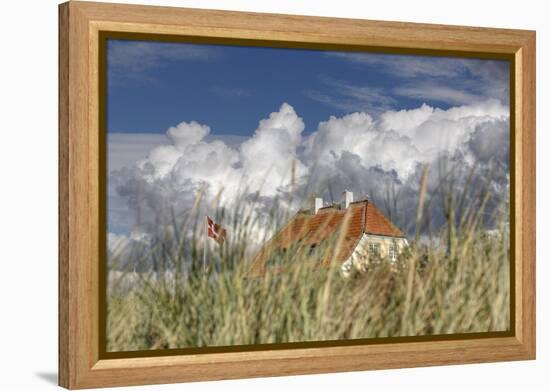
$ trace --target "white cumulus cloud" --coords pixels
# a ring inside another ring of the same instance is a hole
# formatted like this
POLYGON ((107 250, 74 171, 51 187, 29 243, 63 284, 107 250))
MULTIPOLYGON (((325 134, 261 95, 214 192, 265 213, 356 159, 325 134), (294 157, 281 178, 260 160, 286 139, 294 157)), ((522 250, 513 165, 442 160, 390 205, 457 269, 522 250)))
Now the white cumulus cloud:
POLYGON ((273 196, 277 194, 278 189, 288 187, 293 177, 292 170, 295 178, 301 178, 307 174, 308 169, 297 157, 297 147, 301 144, 303 131, 305 126, 303 121, 289 104, 284 103, 277 112, 270 113, 269 118, 261 120, 253 136, 241 146, 242 171, 246 178, 246 185, 251 189, 259 189, 262 194, 273 196))
POLYGON ((121 226, 120 221, 113 220, 118 216, 129 216, 120 212, 120 200, 124 199, 129 209, 134 211, 134 221, 126 226, 133 227, 144 224, 143 220, 152 219, 159 215, 166 215, 168 208, 180 210, 190 209, 198 193, 203 192, 209 202, 219 196, 220 205, 230 208, 235 200, 243 196, 256 193, 261 197, 269 199, 287 194, 293 180, 296 185, 307 175, 308 169, 298 157, 298 148, 302 143, 303 121, 289 104, 283 103, 278 111, 272 113, 265 119, 261 120, 252 137, 237 145, 229 145, 221 139, 209 139, 210 128, 206 125, 195 122, 184 122, 169 128, 166 132, 168 143, 155 147, 142 159, 132 166, 113 171, 109 177, 110 192, 116 192, 118 198, 112 200, 111 205, 118 210, 113 210, 111 224, 121 226))
MULTIPOLYGON (((378 204, 383 204, 383 193, 392 186, 401 194, 401 206, 405 211, 402 229, 407 229, 407 220, 411 220, 416 207, 419 177, 423 162, 438 168, 443 158, 461 166, 458 172, 465 175, 474 164, 481 167, 481 176, 491 172, 494 189, 502 189, 507 180, 509 159, 509 108, 498 101, 487 100, 444 110, 426 105, 410 110, 386 111, 376 118, 365 112, 357 112, 340 117, 331 117, 319 123, 316 130, 308 135, 304 135, 305 124, 290 104, 284 103, 266 118, 261 120, 250 138, 234 144, 213 138, 209 126, 194 121, 183 122, 166 130, 166 143, 152 148, 145 157, 132 166, 112 171, 109 180, 118 197, 117 208, 123 200, 135 217, 129 225, 141 233, 148 223, 152 223, 169 208, 181 211, 190 209, 199 191, 205 191, 207 201, 212 201, 221 192, 220 204, 230 211, 234 202, 257 193, 261 200, 252 206, 257 214, 267 213, 270 202, 277 199, 282 208, 289 207, 285 202, 292 185, 303 198, 314 192, 329 200, 337 197, 344 188, 354 191, 357 198, 368 195, 378 204)), ((438 172, 433 169, 429 183, 435 183, 438 172)), ((114 236, 109 241, 115 243, 114 236)))

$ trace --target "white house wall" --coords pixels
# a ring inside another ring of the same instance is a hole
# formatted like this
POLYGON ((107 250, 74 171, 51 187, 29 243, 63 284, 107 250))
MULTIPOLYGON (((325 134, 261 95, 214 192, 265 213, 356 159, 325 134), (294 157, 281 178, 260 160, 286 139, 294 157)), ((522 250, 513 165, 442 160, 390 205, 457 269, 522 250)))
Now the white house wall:
POLYGON ((364 233, 358 243, 350 257, 342 264, 342 271, 346 276, 350 275, 353 269, 355 269, 360 272, 365 272, 368 265, 368 245, 371 243, 376 243, 380 245, 380 258, 389 258, 389 248, 390 244, 397 244, 399 253, 401 253, 406 246, 408 246, 408 242, 406 238, 399 238, 388 236, 366 234, 364 233))

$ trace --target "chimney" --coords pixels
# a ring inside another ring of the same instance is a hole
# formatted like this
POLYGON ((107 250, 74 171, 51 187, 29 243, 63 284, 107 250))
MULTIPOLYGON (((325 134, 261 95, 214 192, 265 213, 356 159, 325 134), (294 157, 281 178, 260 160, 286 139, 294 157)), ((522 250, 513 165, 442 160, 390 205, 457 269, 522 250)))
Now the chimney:
POLYGON ((342 195, 342 199, 341 208, 346 210, 353 201, 353 192, 346 190, 345 190, 342 195))
POLYGON ((319 197, 315 197, 314 200, 314 214, 318 214, 316 213, 320 210, 319 209, 323 207, 323 199, 319 197))

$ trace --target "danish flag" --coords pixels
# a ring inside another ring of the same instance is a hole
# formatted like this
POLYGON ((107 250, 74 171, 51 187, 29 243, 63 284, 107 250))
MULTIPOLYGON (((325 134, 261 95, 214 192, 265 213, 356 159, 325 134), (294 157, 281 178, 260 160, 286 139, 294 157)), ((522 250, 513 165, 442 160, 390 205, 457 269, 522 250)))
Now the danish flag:
POLYGON ((214 222, 209 216, 205 216, 207 217, 207 233, 208 237, 213 238, 215 241, 221 245, 224 241, 226 236, 226 230, 223 228, 218 224, 214 223, 214 222))

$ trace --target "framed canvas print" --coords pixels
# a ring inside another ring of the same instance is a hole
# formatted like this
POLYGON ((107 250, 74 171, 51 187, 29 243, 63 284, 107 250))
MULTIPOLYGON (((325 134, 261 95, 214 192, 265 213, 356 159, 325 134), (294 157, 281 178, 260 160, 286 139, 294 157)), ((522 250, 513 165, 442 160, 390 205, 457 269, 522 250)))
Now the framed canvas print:
POLYGON ((528 359, 535 359, 535 32, 526 31, 80 2, 60 4, 60 322, 59 383, 66 388, 83 388, 528 359))

